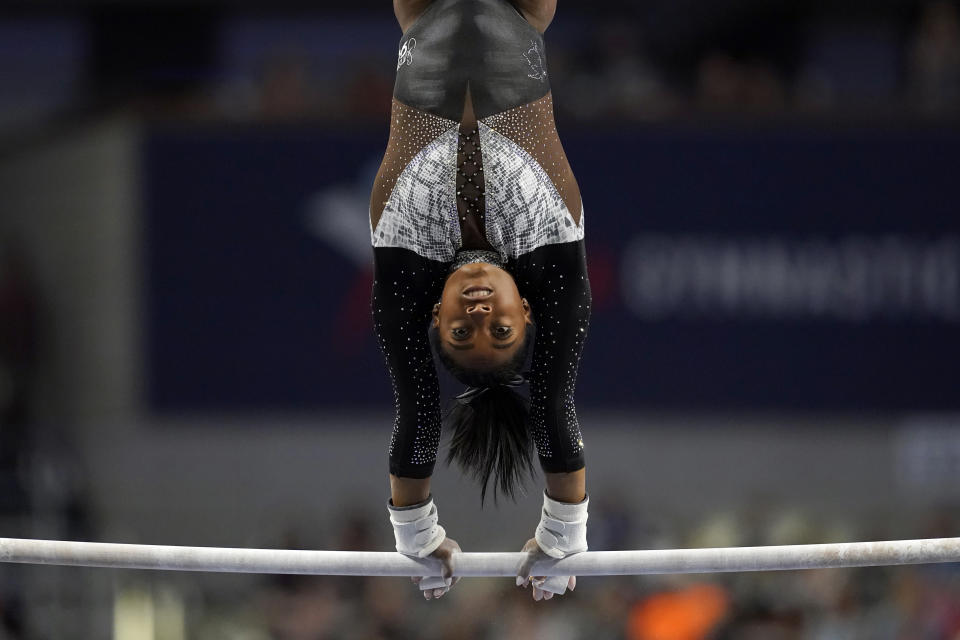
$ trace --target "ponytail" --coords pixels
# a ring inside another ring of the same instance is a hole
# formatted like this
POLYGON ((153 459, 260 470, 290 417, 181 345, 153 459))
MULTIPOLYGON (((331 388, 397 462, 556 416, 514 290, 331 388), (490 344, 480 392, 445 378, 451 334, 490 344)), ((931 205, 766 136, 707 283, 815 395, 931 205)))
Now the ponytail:
POLYGON ((454 402, 444 419, 444 427, 450 435, 447 463, 455 462, 466 473, 474 477, 481 486, 481 503, 484 502, 488 485, 492 484, 495 503, 498 491, 514 501, 524 493, 523 486, 527 476, 533 478, 532 445, 527 425, 528 407, 526 399, 509 387, 498 384, 473 397, 468 403, 454 402))
POLYGON ((456 363, 442 348, 435 328, 430 329, 430 339, 441 363, 459 381, 471 387, 468 393, 462 394, 454 402, 443 419, 443 428, 449 435, 449 447, 446 461, 448 465, 454 462, 481 485, 481 503, 484 502, 488 486, 492 486, 495 503, 499 492, 514 500, 524 495, 524 484, 527 477, 534 478, 533 447, 528 427, 529 402, 512 388, 524 380, 520 373, 529 355, 536 331, 535 324, 528 323, 524 340, 510 361, 498 369, 483 371, 468 370, 456 363))

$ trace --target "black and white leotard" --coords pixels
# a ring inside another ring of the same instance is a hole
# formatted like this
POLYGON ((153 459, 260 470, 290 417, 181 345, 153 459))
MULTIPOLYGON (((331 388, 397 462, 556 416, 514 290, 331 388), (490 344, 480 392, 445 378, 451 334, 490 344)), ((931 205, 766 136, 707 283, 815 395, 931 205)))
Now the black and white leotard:
POLYGON ((543 470, 567 473, 584 467, 583 444, 574 405, 574 384, 589 320, 591 299, 584 252, 583 210, 579 190, 556 133, 542 37, 507 0, 434 0, 401 38, 388 146, 371 195, 370 216, 374 261, 373 310, 375 330, 393 382, 396 416, 390 447, 390 472, 400 477, 425 478, 432 474, 440 439, 441 415, 438 379, 427 334, 433 305, 439 301, 448 270, 459 251, 480 250, 495 251, 531 306, 537 329, 530 376, 530 427, 543 470), (465 102, 470 101, 476 122, 463 122, 465 102))

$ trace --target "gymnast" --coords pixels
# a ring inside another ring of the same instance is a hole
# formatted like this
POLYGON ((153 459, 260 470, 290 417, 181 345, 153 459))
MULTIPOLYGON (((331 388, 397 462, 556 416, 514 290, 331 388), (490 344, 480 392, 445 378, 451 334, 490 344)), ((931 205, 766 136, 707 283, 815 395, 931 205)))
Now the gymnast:
POLYGON ((574 385, 592 306, 584 252, 583 208, 578 187, 556 132, 542 35, 553 18, 557 0, 394 0, 394 11, 402 29, 388 143, 370 198, 370 221, 374 260, 372 307, 375 331, 392 380, 396 412, 389 452, 391 498, 388 506, 398 552, 417 557, 433 556, 442 562, 442 577, 416 579, 426 599, 441 597, 450 587, 458 544, 440 527, 430 485, 443 425, 451 436, 448 457, 481 483, 481 503, 489 486, 513 499, 532 470, 533 443, 546 480, 540 524, 523 548, 529 558, 520 568, 516 584, 531 587, 534 600, 548 599, 575 587, 575 577, 530 577, 529 570, 541 553, 556 559, 586 550, 587 494, 582 440, 574 405, 574 385), (434 353, 451 375, 466 386, 443 420, 434 353), (528 401, 516 391, 528 383, 528 401), (532 348, 531 367, 523 370, 532 348))

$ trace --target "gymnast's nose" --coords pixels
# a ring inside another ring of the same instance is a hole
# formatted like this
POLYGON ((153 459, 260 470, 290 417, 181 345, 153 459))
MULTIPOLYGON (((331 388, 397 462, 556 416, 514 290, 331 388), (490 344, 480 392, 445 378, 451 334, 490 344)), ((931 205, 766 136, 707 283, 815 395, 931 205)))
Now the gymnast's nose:
POLYGON ((466 314, 488 314, 492 312, 492 305, 485 303, 477 303, 466 306, 466 314))

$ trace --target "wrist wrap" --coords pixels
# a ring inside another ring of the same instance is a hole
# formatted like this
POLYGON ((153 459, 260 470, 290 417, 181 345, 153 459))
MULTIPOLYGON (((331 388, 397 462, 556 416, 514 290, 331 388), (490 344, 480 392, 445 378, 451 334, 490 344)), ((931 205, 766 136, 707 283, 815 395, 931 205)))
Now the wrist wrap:
POLYGON ((397 551, 405 555, 423 558, 433 553, 446 537, 444 528, 438 524, 437 510, 431 496, 425 502, 405 507, 394 507, 388 503, 388 510, 395 537, 397 551))
POLYGON ((552 499, 544 491, 544 503, 539 524, 536 530, 535 538, 541 550, 550 557, 558 559, 587 550, 586 530, 587 512, 589 497, 585 497, 582 502, 573 504, 560 502, 552 499))

